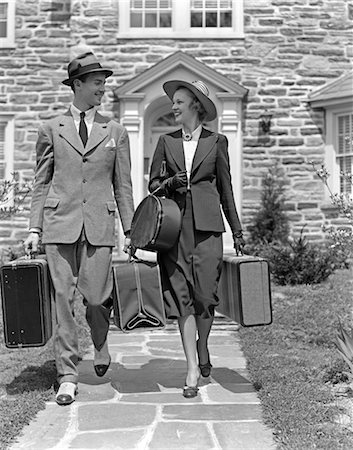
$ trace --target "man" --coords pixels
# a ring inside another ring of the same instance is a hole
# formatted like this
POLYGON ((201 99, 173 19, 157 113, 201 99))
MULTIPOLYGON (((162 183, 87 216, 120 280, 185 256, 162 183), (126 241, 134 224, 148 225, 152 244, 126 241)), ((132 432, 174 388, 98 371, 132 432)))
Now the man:
POLYGON ((94 346, 94 368, 97 376, 103 376, 109 368, 110 358, 106 339, 108 331, 113 284, 112 267, 112 250, 114 246, 115 214, 117 205, 125 236, 124 251, 129 251, 130 244, 129 233, 134 209, 130 171, 130 154, 127 130, 116 122, 100 115, 96 110, 101 103, 106 80, 114 72, 103 68, 92 53, 86 53, 69 62, 68 77, 62 84, 70 86, 74 93, 73 103, 65 114, 50 120, 40 128, 36 148, 37 162, 30 217, 30 231, 25 243, 26 253, 37 252, 41 233, 55 293, 56 323, 54 335, 54 348, 59 386, 56 398, 57 404, 64 405, 72 403, 77 392, 78 372, 78 339, 73 313, 73 299, 76 288, 83 295, 86 308, 86 318, 89 325, 94 346))

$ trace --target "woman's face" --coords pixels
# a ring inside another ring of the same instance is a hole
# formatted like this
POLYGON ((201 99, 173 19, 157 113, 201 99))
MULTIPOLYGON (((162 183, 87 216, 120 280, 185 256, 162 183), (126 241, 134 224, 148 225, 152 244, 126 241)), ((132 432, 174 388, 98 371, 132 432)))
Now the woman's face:
POLYGON ((182 125, 187 124, 193 121, 198 117, 198 113, 195 109, 191 108, 193 101, 193 95, 188 89, 184 88, 180 88, 174 93, 173 100, 172 110, 175 116, 175 120, 177 124, 181 124, 182 125))

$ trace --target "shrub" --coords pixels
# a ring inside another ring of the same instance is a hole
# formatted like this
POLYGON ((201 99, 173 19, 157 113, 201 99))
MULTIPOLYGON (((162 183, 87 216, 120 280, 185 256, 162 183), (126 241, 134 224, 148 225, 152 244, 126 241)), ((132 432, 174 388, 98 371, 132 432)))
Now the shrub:
POLYGON ((267 259, 269 263, 273 281, 280 285, 311 284, 315 284, 320 283, 329 277, 333 272, 339 268, 348 268, 347 255, 343 253, 338 248, 327 243, 321 245, 308 242, 303 233, 303 228, 299 237, 292 242, 285 244, 274 242, 267 246, 263 246, 259 254, 267 259))
POLYGON ((286 242, 289 235, 289 221, 285 211, 285 180, 282 171, 277 164, 272 168, 270 168, 267 174, 263 177, 262 184, 263 188, 261 196, 261 206, 259 210, 253 218, 253 225, 249 226, 248 230, 250 234, 248 241, 249 246, 253 249, 252 253, 264 245, 275 241, 282 242, 286 242))

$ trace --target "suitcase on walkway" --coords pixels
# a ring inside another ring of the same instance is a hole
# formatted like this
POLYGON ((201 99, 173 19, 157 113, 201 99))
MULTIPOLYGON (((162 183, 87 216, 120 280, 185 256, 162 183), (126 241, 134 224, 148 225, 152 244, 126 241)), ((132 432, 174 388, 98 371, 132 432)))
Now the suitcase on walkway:
POLYGON ((144 261, 137 259, 127 263, 122 264, 118 264, 113 267, 114 277, 114 290, 113 301, 114 321, 117 327, 124 332, 128 332, 141 329, 161 329, 165 327, 166 319, 158 264, 155 262, 144 261))
POLYGON ((40 255, 34 259, 29 259, 21 258, 3 265, 0 269, 0 279, 3 320, 3 328, 6 347, 11 348, 34 347, 44 346, 52 335, 51 294, 51 287, 48 266, 44 255, 40 255))
POLYGON ((268 325, 272 323, 272 309, 269 268, 267 260, 258 257, 250 256, 223 255, 223 265, 218 288, 218 294, 220 301, 217 311, 235 321, 245 327, 260 325, 268 325))

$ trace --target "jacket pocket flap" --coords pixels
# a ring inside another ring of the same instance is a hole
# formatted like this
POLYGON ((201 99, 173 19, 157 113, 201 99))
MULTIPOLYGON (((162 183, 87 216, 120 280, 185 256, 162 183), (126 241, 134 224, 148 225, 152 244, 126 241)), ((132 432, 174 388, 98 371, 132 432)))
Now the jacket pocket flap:
POLYGON ((107 205, 108 211, 113 212, 116 210, 116 205, 114 201, 110 201, 106 203, 108 204, 107 205))
POLYGON ((47 198, 45 202, 44 207, 55 208, 58 206, 60 199, 56 198, 47 198))

